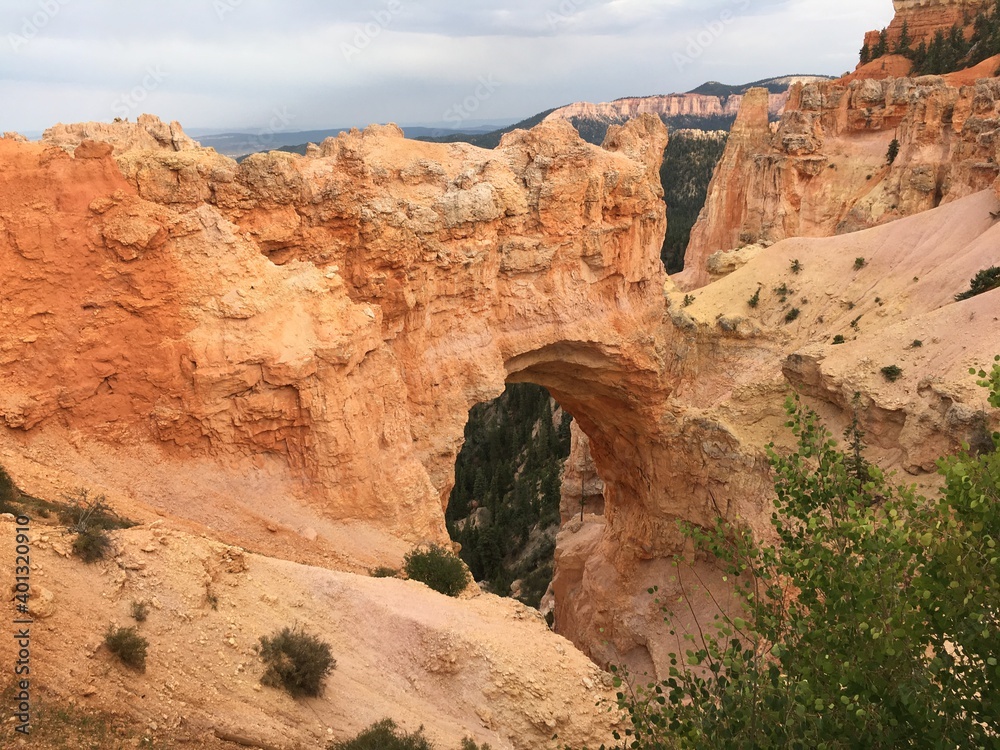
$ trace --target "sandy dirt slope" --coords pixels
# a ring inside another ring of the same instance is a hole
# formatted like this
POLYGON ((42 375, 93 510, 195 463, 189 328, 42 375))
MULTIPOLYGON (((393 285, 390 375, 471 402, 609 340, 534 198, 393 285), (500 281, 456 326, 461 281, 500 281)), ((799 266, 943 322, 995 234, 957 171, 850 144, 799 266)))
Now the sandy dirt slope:
MULTIPOLYGON (((597 745, 608 736, 610 715, 596 704, 610 697, 606 676, 562 638, 549 631, 537 612, 508 599, 469 593, 463 601, 445 597, 416 582, 353 575, 263 557, 191 534, 164 520, 115 533, 116 557, 90 566, 68 555, 71 537, 40 519, 33 521, 32 690, 36 701, 133 716, 132 726, 157 747, 172 747, 181 742, 213 747, 219 736, 243 738, 265 748, 323 748, 329 740, 346 738, 388 715, 409 731, 423 725, 429 738, 444 750, 457 747, 466 735, 497 749, 597 745), (321 698, 298 700, 259 683, 264 667, 254 650, 259 638, 286 626, 298 626, 328 642, 338 662, 321 698), (133 600, 149 603, 150 617, 138 627, 150 644, 146 671, 141 675, 121 665, 101 643, 108 625, 135 625, 129 614, 133 600)), ((6 580, 13 563, 13 545, 4 543, 0 559, 6 580)), ((39 747, 29 742, 10 740, 10 723, 5 724, 3 747, 39 747)), ((13 664, 12 641, 5 637, 0 653, 1 664, 13 664)), ((14 539, 13 521, 0 519, 0 540, 14 539)))

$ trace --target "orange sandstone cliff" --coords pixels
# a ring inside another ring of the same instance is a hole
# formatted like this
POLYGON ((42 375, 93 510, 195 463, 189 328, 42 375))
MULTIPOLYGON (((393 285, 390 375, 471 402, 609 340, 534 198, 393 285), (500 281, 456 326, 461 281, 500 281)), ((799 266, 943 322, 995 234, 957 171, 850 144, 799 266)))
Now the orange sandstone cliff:
MULTIPOLYGON (((947 32, 956 24, 967 27, 978 12, 988 9, 994 4, 992 0, 893 0, 895 15, 886 30, 887 40, 891 49, 902 37, 904 25, 914 46, 922 42, 930 43, 938 30, 947 32)), ((864 43, 873 48, 878 43, 880 31, 871 31, 866 34, 864 43)))
MULTIPOLYGON (((650 114, 669 118, 683 115, 700 117, 721 116, 735 116, 739 110, 745 95, 736 94, 725 97, 687 93, 658 96, 625 98, 603 103, 578 102, 555 110, 546 117, 546 121, 582 118, 593 120, 616 122, 634 118, 642 114, 650 114)), ((779 115, 787 102, 788 96, 786 92, 781 94, 768 94, 768 110, 773 115, 779 115)))
POLYGON ((770 244, 790 236, 820 237, 854 231, 927 210, 991 186, 999 173, 992 133, 1000 124, 1000 81, 986 78, 971 86, 951 86, 941 76, 912 79, 857 80, 794 86, 785 112, 775 132, 768 127, 761 92, 748 96, 734 127, 733 135, 712 181, 705 206, 693 231, 684 270, 678 281, 687 286, 704 284, 709 279, 707 264, 709 256, 759 242, 770 244), (891 140, 899 140, 899 154, 891 164, 886 159, 891 140))
MULTIPOLYGON (((769 477, 762 445, 784 437, 781 402, 795 388, 838 429, 859 392, 875 457, 926 480, 937 457, 971 435, 982 401, 966 369, 990 361, 1000 341, 997 291, 957 304, 953 298, 993 256, 998 233, 989 137, 995 98, 992 83, 958 91, 933 80, 801 87, 775 134, 768 128, 765 95, 749 94, 698 229, 707 251, 732 249, 746 235, 778 244, 743 255, 739 269, 707 286, 693 255, 684 280, 698 290, 688 296, 664 275, 658 255, 665 226, 658 171, 667 133, 656 117, 645 115, 610 131, 603 148, 588 145, 563 121, 508 134, 497 150, 406 141, 394 125, 345 134, 298 155, 255 154, 239 166, 158 121, 54 128, 42 143, 0 139, 0 252, 5 326, 0 331, 0 447, 4 464, 25 489, 47 497, 86 484, 144 524, 120 535, 122 554, 90 583, 120 610, 137 592, 162 593, 180 624, 211 585, 232 589, 233 609, 196 614, 206 657, 221 638, 244 658, 222 659, 229 671, 249 670, 254 636, 239 614, 253 608, 255 584, 295 593, 280 616, 301 616, 349 650, 355 641, 369 644, 344 672, 361 686, 381 644, 405 644, 381 674, 385 711, 412 687, 424 702, 407 709, 412 717, 438 706, 441 737, 469 730, 501 747, 542 747, 558 732, 561 742, 600 744, 611 720, 576 708, 607 695, 563 639, 511 623, 532 615, 484 595, 448 610, 462 625, 451 631, 428 593, 351 574, 398 561, 414 542, 446 542, 443 513, 470 406, 498 395, 507 381, 543 384, 576 419, 575 458, 569 467, 553 588, 556 628, 596 661, 662 674, 673 642, 646 588, 677 594, 672 561, 688 549, 676 521, 709 524, 719 513, 767 534, 769 477), (456 675, 484 692, 458 710, 441 690, 456 675), (832 234, 844 221, 859 228, 907 212, 910 218, 842 236, 812 239, 792 234, 832 234), (904 146, 896 165, 876 169, 897 126, 904 146), (370 633, 337 618, 348 604, 361 622, 374 607, 370 633), (521 643, 525 658, 505 662, 502 643, 521 643), (878 370, 899 364, 905 377, 888 384, 878 370), (231 560, 247 553, 252 580, 231 560), (554 676, 519 676, 532 663, 554 676), (195 559, 179 550, 207 543, 195 559), (470 634, 489 631, 488 648, 470 634), (757 309, 745 302, 762 288, 757 309)), ((50 578, 56 608, 49 638, 76 645, 94 635, 69 626, 77 609, 99 620, 98 605, 50 578)), ((68 656, 53 668, 66 688, 99 692, 97 647, 79 670, 68 656)), ((276 736, 299 708, 257 705, 250 677, 238 695, 258 708, 261 731, 276 736)), ((721 596, 725 587, 709 560, 697 560, 693 571, 721 596)), ((347 713, 340 693, 322 703, 329 724, 347 713)), ((326 728, 303 724, 298 739, 314 742, 326 728)), ((236 700, 214 729, 237 723, 236 700)), ((52 568, 63 571, 58 540, 51 540, 52 568)), ((179 668, 164 655, 158 670, 179 668)))

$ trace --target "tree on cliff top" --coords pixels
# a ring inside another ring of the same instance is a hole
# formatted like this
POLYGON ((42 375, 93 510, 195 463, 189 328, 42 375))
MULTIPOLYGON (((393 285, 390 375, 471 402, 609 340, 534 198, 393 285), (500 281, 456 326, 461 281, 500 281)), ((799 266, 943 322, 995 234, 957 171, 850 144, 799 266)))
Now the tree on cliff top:
POLYGON ((912 39, 909 31, 908 22, 904 20, 901 30, 900 37, 893 50, 894 54, 909 55, 912 51, 912 39))
POLYGON ((871 55, 872 59, 877 59, 887 54, 889 50, 888 41, 888 34, 887 29, 881 29, 878 40, 872 51, 871 55))
POLYGON ((860 51, 860 62, 862 65, 867 63, 871 61, 872 57, 871 50, 866 41, 862 47, 860 51))
MULTIPOLYGON (((686 748, 899 748, 996 748, 1000 729, 1000 548, 1000 434, 993 435, 993 451, 974 456, 967 449, 938 463, 945 486, 931 502, 905 488, 893 486, 879 469, 840 451, 814 413, 790 401, 788 423, 799 442, 790 456, 768 447, 777 490, 772 525, 781 542, 777 548, 759 545, 746 530, 720 520, 712 530, 685 529, 700 550, 713 554, 734 578, 743 609, 740 616, 719 615, 714 626, 690 640, 685 656, 673 656, 669 677, 663 682, 619 693, 619 703, 632 719, 622 745, 639 750, 676 746, 686 748)), ((1000 409, 1000 364, 980 373, 980 384, 990 389, 989 403, 1000 409)), ((860 444, 861 434, 849 430, 847 439, 860 444)))
POLYGON ((877 45, 870 49, 866 45, 862 48, 861 63, 869 62, 891 52, 905 56, 912 61, 912 75, 941 75, 972 67, 1000 53, 1000 0, 991 6, 980 10, 974 18, 968 17, 949 28, 939 28, 929 40, 923 38, 915 48, 906 20, 902 26, 900 37, 890 51, 886 28, 881 31, 877 45))

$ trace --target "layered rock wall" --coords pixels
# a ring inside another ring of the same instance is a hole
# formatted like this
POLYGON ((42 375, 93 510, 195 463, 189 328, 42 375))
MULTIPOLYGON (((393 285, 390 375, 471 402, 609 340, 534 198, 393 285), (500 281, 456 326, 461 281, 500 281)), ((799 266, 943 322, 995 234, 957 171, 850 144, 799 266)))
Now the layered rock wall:
POLYGON ((759 242, 770 244, 792 236, 818 237, 854 231, 926 210, 989 187, 997 177, 996 135, 1000 122, 1000 81, 987 78, 971 86, 950 86, 940 76, 914 79, 859 80, 794 86, 787 107, 775 133, 768 127, 762 92, 748 96, 724 155, 711 184, 705 206, 693 230, 683 273, 677 280, 685 286, 698 286, 710 280, 705 263, 711 254, 759 242), (890 165, 887 159, 888 146, 894 138, 900 142, 899 155, 890 165))
MULTIPOLYGON (((665 222, 658 172, 667 134, 657 117, 643 116, 610 131, 603 149, 584 143, 566 122, 508 134, 497 150, 406 141, 396 127, 376 127, 329 140, 306 157, 272 152, 237 163, 173 137, 137 148, 116 146, 143 137, 130 124, 111 125, 104 141, 0 142, 0 249, 5 327, 0 332, 0 442, 5 464, 26 489, 49 495, 84 483, 140 516, 167 515, 259 552, 353 570, 395 563, 414 541, 446 541, 443 517, 469 407, 500 394, 506 382, 530 381, 547 387, 587 437, 604 498, 604 514, 566 522, 557 550, 555 625, 600 663, 625 662, 652 673, 664 669, 671 642, 647 588, 671 595, 672 559, 688 547, 677 521, 707 525, 719 514, 766 534, 770 514, 768 470, 762 446, 782 436, 782 402, 791 384, 808 393, 835 425, 844 423, 855 391, 868 400, 866 424, 888 465, 926 473, 935 453, 969 436, 977 395, 966 368, 989 361, 996 341, 996 294, 958 305, 953 297, 992 254, 994 195, 988 191, 944 205, 928 216, 830 240, 790 240, 759 253, 734 273, 690 296, 672 288, 658 260, 665 222), (888 351, 907 376, 890 387, 877 374, 888 351), (834 333, 850 335, 850 345, 829 348, 834 333), (782 285, 795 288, 783 300, 767 291, 782 285), (745 303, 757 288, 765 290, 757 309, 745 303), (793 279, 788 268, 797 256, 805 266, 793 279), (857 256, 869 259, 862 273, 851 272, 857 256), (792 304, 802 309, 794 324, 786 322, 792 304)), ((821 89, 802 89, 799 108, 778 135, 788 164, 806 163, 824 131, 850 132, 859 115, 843 96, 824 105, 821 89)), ((917 106, 930 123, 939 98, 915 96, 906 86, 893 109, 883 88, 871 99, 872 121, 910 123, 905 145, 917 149, 917 106)), ((764 109, 744 111, 734 138, 749 158, 773 141, 764 109)), ((976 105, 957 121, 989 120, 993 100, 988 86, 976 105)), ((706 586, 723 586, 709 560, 694 568, 706 586)))
MULTIPOLYGON (((991 8, 994 4, 992 0, 893 0, 895 16, 886 30, 890 49, 892 49, 902 36, 904 24, 914 47, 922 42, 930 43, 939 30, 947 33, 956 23, 967 28, 978 12, 991 8)), ((872 31, 865 35, 865 43, 871 48, 878 44, 880 31, 872 31)))
MULTIPOLYGON (((714 116, 736 116, 745 96, 738 94, 724 97, 696 94, 672 94, 663 96, 625 98, 605 103, 578 102, 558 109, 547 116, 546 120, 571 120, 575 118, 618 122, 634 118, 642 114, 652 114, 666 118, 681 116, 709 117, 714 116)), ((789 98, 786 92, 781 94, 768 94, 768 110, 772 116, 779 116, 789 98)))

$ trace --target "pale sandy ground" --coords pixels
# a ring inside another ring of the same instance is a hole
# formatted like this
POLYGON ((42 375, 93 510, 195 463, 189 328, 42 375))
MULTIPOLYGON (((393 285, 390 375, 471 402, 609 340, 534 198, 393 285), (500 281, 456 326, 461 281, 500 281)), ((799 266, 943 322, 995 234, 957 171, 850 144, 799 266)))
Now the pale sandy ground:
MULTIPOLYGON (((739 321, 744 336, 773 335, 782 340, 784 351, 809 354, 823 361, 823 370, 846 379, 885 405, 898 405, 917 396, 922 382, 968 382, 967 392, 976 392, 966 370, 989 364, 1000 349, 1000 289, 957 303, 953 296, 968 289, 971 278, 982 269, 1000 263, 1000 223, 991 213, 1000 212, 1000 203, 992 191, 984 191, 927 212, 861 232, 828 238, 793 238, 772 246, 734 273, 691 294, 695 301, 686 308, 679 304, 685 293, 671 292, 671 303, 701 325, 717 326, 722 318, 739 321), (895 363, 903 369, 904 378, 889 384, 880 374, 881 367, 895 363), (774 290, 784 284, 793 291, 783 304, 774 290), (751 310, 746 301, 761 287, 760 306, 751 310), (786 324, 785 317, 793 307, 800 309, 798 318, 786 324), (832 337, 839 334, 846 338, 845 345, 832 345, 832 337), (791 263, 800 260, 801 272, 791 272, 791 263), (856 257, 866 260, 861 270, 854 267, 856 257), (922 340, 923 347, 912 348, 913 340, 922 340)), ((761 377, 750 368, 743 368, 747 378, 761 377)))
MULTIPOLYGON (((321 514, 301 505, 268 501, 266 486, 247 476, 245 497, 207 498, 204 519, 193 506, 184 510, 195 521, 175 522, 165 510, 180 499, 155 497, 156 472, 181 469, 150 465, 148 476, 123 477, 119 488, 91 487, 144 525, 115 535, 119 556, 90 567, 67 555, 69 540, 59 527, 35 520, 32 557, 39 618, 33 629, 33 687, 36 698, 135 716, 134 726, 161 748, 183 740, 192 747, 223 747, 214 732, 245 737, 263 747, 322 747, 329 739, 346 737, 388 715, 411 731, 421 725, 446 750, 468 735, 499 749, 597 745, 609 736, 611 716, 596 704, 611 697, 606 676, 562 638, 549 632, 535 612, 511 601, 481 594, 453 601, 412 582, 369 578, 361 573, 370 565, 398 561, 406 547, 365 526, 325 526, 321 514), (258 683, 263 668, 253 649, 259 638, 287 625, 299 625, 328 641, 339 663, 322 698, 299 702, 258 683), (141 630, 151 643, 148 670, 141 676, 120 666, 100 644, 109 623, 130 624, 129 607, 133 600, 150 601, 153 610, 141 630), (322 543, 314 546, 309 529, 317 532, 322 543)), ((1000 290, 961 303, 953 300, 980 268, 1000 264, 1000 223, 990 215, 1000 209, 993 192, 983 192, 913 217, 860 233, 825 239, 793 239, 774 245, 734 274, 694 293, 695 302, 684 308, 681 293, 670 293, 671 312, 707 329, 731 321, 735 337, 778 339, 783 349, 815 360, 832 399, 863 390, 880 409, 918 413, 938 389, 951 388, 957 400, 974 404, 979 397, 966 369, 988 364, 1000 349, 1000 290), (891 384, 880 375, 881 366, 901 366, 904 377, 891 384), (783 282, 796 291, 782 304, 772 290, 783 282), (752 311, 745 302, 762 284, 761 305, 752 311), (784 318, 794 305, 800 317, 786 324, 784 318), (834 334, 845 335, 845 345, 831 345, 834 334), (803 264, 800 274, 789 270, 794 258, 803 264), (854 269, 854 258, 865 257, 864 268, 854 269)), ((27 490, 52 499, 100 474, 111 457, 91 456, 92 466, 62 464, 40 437, 33 457, 21 458, 10 469, 27 490)), ((705 392, 706 407, 732 398, 730 410, 751 409, 756 402, 746 394, 781 381, 780 363, 771 373, 734 361, 731 394, 705 392)), ((6 582, 13 571, 12 523, 0 521, 0 562, 6 582)), ((774 413, 756 427, 741 419, 741 437, 762 444, 774 434, 774 413)), ((13 663, 12 638, 0 639, 0 670, 13 663)), ((202 482, 197 466, 189 466, 192 486, 202 482)), ((42 747, 35 742, 6 742, 11 747, 42 747)), ((922 458, 896 455, 898 464, 922 458)))
MULTIPOLYGON (((37 699, 133 715, 135 728, 159 748, 180 740, 199 746, 227 746, 213 741, 216 734, 244 737, 265 748, 322 747, 331 739, 344 739, 388 715, 410 731, 422 726, 440 748, 456 748, 465 735, 498 749, 596 745, 607 736, 610 715, 596 704, 609 698, 608 678, 564 639, 551 633, 536 611, 511 600, 471 592, 461 600, 442 596, 415 582, 359 576, 259 556, 203 538, 194 537, 165 520, 115 534, 116 558, 88 566, 67 554, 71 540, 59 527, 33 522, 32 580, 38 619, 32 629, 33 688, 37 699), (298 626, 328 642, 338 662, 321 698, 297 700, 258 682, 264 668, 254 649, 260 637, 286 626, 298 626), (129 614, 132 601, 148 601, 151 613, 139 630, 150 641, 147 671, 141 675, 122 666, 101 643, 108 624, 135 625, 129 614)), ((0 664, 14 663, 9 637, 0 650, 0 664)), ((5 542, 1 559, 5 571, 12 569, 12 545, 5 542)), ((0 520, 0 539, 13 539, 13 522, 0 520)), ((29 741, 12 741, 11 747, 39 747, 29 741)))
POLYGON ((1000 212, 1000 202, 992 191, 985 191, 926 212, 861 232, 828 238, 793 238, 771 246, 734 273, 689 294, 695 300, 684 308, 684 291, 667 290, 673 317, 694 323, 701 331, 731 329, 726 335, 743 355, 717 365, 726 368, 725 393, 699 384, 696 391, 678 395, 705 408, 716 407, 746 445, 763 445, 788 438, 781 402, 787 393, 790 369, 793 390, 803 393, 839 438, 855 393, 863 394, 861 405, 871 457, 926 493, 937 484, 935 459, 956 450, 967 437, 972 411, 992 411, 969 368, 989 368, 1000 351, 1000 289, 960 302, 954 299, 980 270, 1000 264, 1000 222, 991 214, 1000 212), (890 383, 880 371, 893 364, 903 370, 900 379, 890 383), (747 302, 760 287, 759 307, 751 309, 747 302), (785 303, 775 291, 783 285, 790 290, 785 303), (785 322, 792 308, 800 310, 797 319, 785 322), (791 272, 792 261, 800 261, 800 273, 791 272), (866 260, 862 268, 854 269, 856 257, 866 260), (844 344, 833 344, 836 335, 844 336, 844 344))

